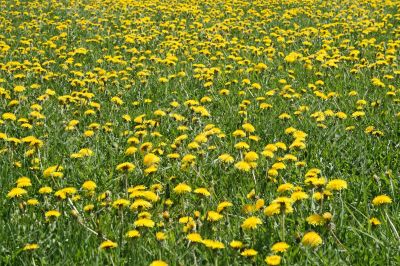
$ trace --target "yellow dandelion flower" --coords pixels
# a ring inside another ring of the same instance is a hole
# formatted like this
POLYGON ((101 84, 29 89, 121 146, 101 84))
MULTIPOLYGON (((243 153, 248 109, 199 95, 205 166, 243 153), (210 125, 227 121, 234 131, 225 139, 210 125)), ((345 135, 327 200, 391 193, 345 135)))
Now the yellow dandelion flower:
POLYGON ((166 239, 167 237, 165 233, 163 232, 157 232, 156 234, 156 238, 158 241, 162 241, 166 239))
POLYGON ((205 239, 201 242, 207 247, 213 249, 224 249, 225 247, 225 245, 221 242, 215 240, 205 239))
POLYGON ((242 128, 247 132, 251 133, 255 131, 255 130, 254 126, 249 123, 246 123, 242 125, 242 128))
POLYGON ((219 212, 221 212, 228 207, 230 207, 234 205, 230 202, 226 201, 223 202, 219 203, 217 207, 217 212, 221 213, 219 212))
POLYGON ((211 193, 205 188, 198 188, 194 190, 194 193, 202 195, 207 197, 211 196, 211 193))
POLYGON ((51 187, 46 186, 41 188, 40 188, 38 192, 41 194, 49 194, 53 192, 51 191, 53 191, 51 187))
POLYGON ((322 244, 322 238, 315 232, 312 231, 307 233, 303 236, 301 243, 306 246, 316 247, 322 244))
POLYGON ((267 216, 272 216, 278 214, 280 214, 280 210, 281 208, 279 203, 273 203, 271 204, 264 209, 264 214, 267 216))
POLYGON ((246 133, 242 130, 236 130, 231 134, 235 137, 245 137, 246 135, 246 133))
POLYGON ((25 189, 21 188, 17 188, 19 187, 15 188, 14 188, 9 191, 7 195, 8 198, 17 198, 27 194, 28 193, 25 189))
POLYGON ((241 224, 241 227, 246 230, 255 229, 257 228, 257 226, 262 224, 262 220, 260 218, 253 216, 248 218, 241 224))
POLYGON ((26 244, 23 249, 25 251, 30 251, 35 250, 39 248, 39 245, 35 243, 30 243, 32 244, 26 244))
POLYGON ((127 232, 125 236, 128 238, 139 238, 141 235, 139 231, 135 230, 131 230, 127 232))
POLYGON ((266 261, 267 265, 269 265, 273 266, 280 265, 281 261, 281 256, 277 255, 270 255, 272 256, 267 256, 265 260, 265 263, 266 261))
POLYGON ((245 142, 239 142, 237 143, 233 146, 237 149, 248 149, 250 148, 249 144, 248 144, 245 142))
POLYGON ((331 190, 340 190, 347 189, 347 182, 345 180, 339 179, 336 179, 329 181, 326 186, 326 189, 331 190))
POLYGON ((149 202, 143 199, 139 199, 135 200, 131 205, 130 208, 131 210, 135 210, 141 208, 139 209, 144 209, 144 210, 152 208, 153 205, 149 202))
POLYGON ((257 153, 252 151, 248 152, 247 152, 244 158, 245 161, 248 162, 253 162, 257 160, 258 160, 259 157, 257 153))
POLYGON ((372 203, 375 207, 376 206, 387 204, 391 204, 392 202, 392 200, 389 196, 385 195, 378 195, 380 196, 376 196, 372 201, 372 203))
POLYGON ((324 225, 326 221, 322 216, 317 214, 315 214, 308 216, 306 219, 307 223, 311 225, 316 226, 324 225))
POLYGON ((130 172, 134 170, 135 169, 135 165, 131 163, 127 162, 123 162, 125 163, 122 163, 118 165, 117 164, 116 170, 124 172, 130 172))
POLYGON ((89 205, 85 205, 83 209, 85 212, 89 212, 93 210, 95 206, 92 204, 87 204, 89 205))
POLYGON ((248 162, 244 161, 239 161, 239 162, 235 164, 235 168, 237 168, 239 170, 247 172, 251 170, 252 167, 251 166, 248 162))
POLYGON ((189 241, 198 243, 202 243, 203 240, 200 234, 196 233, 191 233, 186 236, 186 237, 189 241))
POLYGON ((17 118, 15 114, 11 113, 5 113, 2 115, 2 119, 4 120, 8 120, 15 121, 17 118))
POLYGON ((212 222, 221 220, 223 217, 223 215, 222 215, 217 212, 213 211, 209 211, 207 214, 207 221, 208 221, 212 222))
POLYGON ((196 160, 196 156, 195 156, 191 154, 188 154, 182 157, 182 163, 191 163, 195 161, 196 160))
POLYGON ((149 266, 169 266, 167 265, 169 264, 164 261, 160 260, 156 260, 152 262, 152 264, 151 262, 149 266))
POLYGON ((18 182, 17 180, 17 187, 20 188, 28 187, 32 186, 32 184, 30 180, 23 180, 25 181, 20 181, 18 182))
POLYGON ((149 153, 144 156, 143 162, 145 166, 150 166, 156 164, 158 164, 160 162, 160 158, 154 154, 153 153, 149 153))
POLYGON ((145 169, 144 171, 145 175, 148 175, 154 173, 158 170, 158 167, 155 165, 151 165, 151 166, 145 169))
POLYGON ((35 206, 39 204, 39 201, 36 199, 29 199, 28 201, 27 199, 27 204, 31 206, 35 206))
POLYGON ((293 201, 294 202, 302 200, 310 198, 309 197, 309 196, 306 192, 302 191, 296 191, 291 194, 291 198, 293 201))
POLYGON ((253 257, 257 255, 259 253, 256 250, 252 249, 246 249, 240 253, 242 254, 241 255, 245 257, 253 257))
POLYGON ((271 160, 274 156, 274 153, 272 151, 268 150, 263 150, 261 154, 265 157, 271 158, 271 160))
POLYGON ((279 242, 275 243, 271 248, 271 251, 275 253, 282 252, 286 252, 287 250, 290 246, 291 245, 289 245, 285 242, 279 242))
POLYGON ((52 218, 52 217, 56 218, 62 215, 61 214, 59 211, 55 210, 49 210, 51 211, 47 211, 45 214, 45 217, 48 218, 52 218))
POLYGON ((375 217, 371 217, 373 218, 369 219, 369 224, 373 225, 371 226, 376 226, 381 225, 381 224, 380 220, 375 217))
POLYGON ((132 146, 128 148, 127 148, 125 152, 125 156, 126 154, 127 156, 135 154, 138 150, 136 147, 132 146))
POLYGON ((188 185, 184 183, 181 183, 177 185, 173 190, 175 193, 180 194, 188 193, 192 191, 191 187, 188 185))
POLYGON ((95 190, 97 186, 95 182, 93 181, 88 180, 90 181, 85 181, 82 186, 82 189, 89 191, 93 191, 95 190))
POLYGON ((232 163, 234 162, 234 158, 230 155, 228 154, 223 154, 219 156, 218 159, 219 160, 225 163, 232 163))
POLYGON ((243 247, 243 243, 241 241, 233 240, 234 241, 230 242, 230 246, 235 249, 239 249, 243 247))
POLYGON ((115 208, 120 208, 128 206, 130 203, 130 201, 125 199, 119 199, 115 200, 112 204, 112 206, 115 208))
POLYGON ((279 170, 286 169, 286 165, 284 163, 280 162, 276 163, 275 162, 272 166, 272 170, 273 169, 279 170))
POLYGON ((142 219, 139 219, 134 222, 134 226, 137 227, 142 227, 153 228, 155 226, 155 222, 153 220, 145 218, 140 218, 142 219))
POLYGON ((118 247, 118 244, 110 240, 105 240, 107 241, 104 241, 100 244, 99 249, 105 250, 112 249, 118 247))
POLYGON ((283 184, 278 187, 277 192, 281 192, 280 193, 293 190, 294 189, 294 185, 289 183, 285 183, 287 184, 283 184))
POLYGON ((57 165, 55 166, 51 166, 44 170, 43 175, 45 177, 61 177, 64 175, 61 172, 63 171, 63 167, 61 166, 57 165))

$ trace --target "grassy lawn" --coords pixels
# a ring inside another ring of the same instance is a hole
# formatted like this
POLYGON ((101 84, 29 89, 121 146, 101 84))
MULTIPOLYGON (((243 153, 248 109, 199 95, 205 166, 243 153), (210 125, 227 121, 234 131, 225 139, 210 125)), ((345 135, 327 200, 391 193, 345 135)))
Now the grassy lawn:
POLYGON ((400 259, 400 151, 400 0, 355 0, 290 0, 286 1, 238 0, 216 1, 206 0, 119 0, 31 1, 1 0, 0 8, 0 265, 344 265, 400 265, 400 259))

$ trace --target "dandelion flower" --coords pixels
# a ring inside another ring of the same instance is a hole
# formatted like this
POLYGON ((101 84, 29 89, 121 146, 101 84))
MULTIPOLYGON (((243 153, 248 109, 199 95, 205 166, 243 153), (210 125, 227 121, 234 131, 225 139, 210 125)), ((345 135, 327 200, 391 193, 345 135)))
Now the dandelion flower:
POLYGON ((13 198, 17 197, 17 198, 22 196, 28 193, 25 189, 17 187, 18 188, 14 188, 9 191, 7 195, 8 198, 13 198))
POLYGON ((90 181, 85 181, 82 186, 83 189, 89 191, 93 191, 95 190, 97 186, 95 182, 93 181, 88 180, 90 181))
POLYGON ((313 214, 306 218, 307 223, 314 226, 323 225, 324 225, 326 221, 325 220, 322 216, 317 214, 313 214))
POLYGON ((282 252, 286 252, 287 250, 290 246, 285 242, 279 242, 275 243, 271 248, 271 252, 272 251, 275 253, 282 252))
POLYGON ((262 224, 262 222, 260 218, 253 216, 248 218, 241 224, 241 227, 246 230, 253 229, 257 228, 257 226, 262 224))
POLYGON ((115 208, 120 208, 128 206, 130 203, 130 201, 125 199, 118 199, 114 201, 112 205, 115 208))
POLYGON ((278 187, 277 191, 281 193, 287 191, 293 190, 294 186, 293 184, 287 183, 285 184, 283 184, 278 187))
POLYGON ((226 201, 223 202, 219 203, 217 207, 217 212, 221 213, 219 212, 221 212, 228 207, 230 207, 234 205, 230 202, 226 201))
POLYGON ((222 215, 217 212, 213 211, 209 211, 207 214, 207 221, 208 221, 212 222, 221 220, 223 217, 223 215, 222 215))
POLYGON ((135 169, 135 165, 131 163, 127 162, 123 162, 125 163, 122 163, 118 165, 117 164, 116 170, 124 172, 130 172, 134 170, 135 169))
POLYGON ((322 244, 322 238, 315 232, 312 231, 307 233, 303 236, 301 243, 306 246, 316 247, 322 244))
POLYGON ((107 241, 102 242, 99 247, 99 248, 103 250, 112 249, 118 247, 118 244, 110 240, 105 240, 107 241))
POLYGON ((205 239, 201 242, 207 247, 213 249, 224 249, 225 247, 225 245, 221 242, 215 240, 205 239))
POLYGON ((39 245, 35 243, 30 243, 32 244, 26 244, 23 249, 25 251, 30 251, 35 250, 39 248, 39 245))
POLYGON ((244 160, 247 162, 252 162, 258 160, 259 157, 257 153, 255 152, 251 151, 247 153, 246 154, 244 160))
POLYGON ((385 205, 383 204, 388 204, 392 203, 392 199, 389 196, 385 195, 381 195, 377 196, 373 199, 372 203, 374 206, 385 205))
POLYGON ((381 224, 381 222, 375 217, 371 217, 373 218, 369 219, 369 223, 374 226, 382 225, 381 224))
POLYGON ((255 130, 254 126, 249 123, 246 123, 242 125, 243 129, 247 132, 251 133, 255 131, 255 130))
POLYGON ((281 257, 277 255, 270 255, 272 256, 267 256, 265 260, 265 262, 269 265, 273 266, 280 265, 281 261, 281 257))
POLYGON ((309 196, 306 192, 302 191, 296 191, 291 194, 291 198, 294 202, 302 200, 309 198, 309 196))
POLYGON ((169 265, 165 262, 161 260, 156 260, 152 262, 149 266, 167 266, 169 265))
POLYGON ((46 219, 47 218, 51 218, 54 217, 56 218, 60 216, 61 214, 59 211, 55 210, 49 210, 51 211, 47 211, 45 214, 46 219))
POLYGON ((167 237, 165 233, 163 232, 157 232, 156 234, 156 238, 158 241, 162 241, 166 239, 167 237))
POLYGON ((184 183, 181 183, 177 185, 173 190, 175 193, 180 194, 188 193, 192 191, 191 187, 188 185, 184 183))
POLYGON ((331 190, 340 190, 347 189, 347 182, 345 180, 339 179, 336 179, 329 181, 326 186, 326 189, 331 190))
POLYGON ((143 162, 145 166, 151 166, 155 164, 158 164, 160 162, 160 158, 154 154, 153 153, 149 153, 144 156, 143 162))
POLYGON ((139 238, 141 236, 139 231, 135 230, 131 230, 127 232, 126 235, 127 238, 139 238))
POLYGON ((186 237, 189 241, 199 243, 201 243, 203 239, 202 238, 200 234, 196 233, 190 233, 192 234, 188 234, 186 237))
POLYGON ((212 194, 205 188, 198 188, 194 190, 194 193, 198 194, 208 197, 212 194))
POLYGON ((132 147, 127 148, 125 152, 125 155, 130 156, 128 155, 132 155, 137 152, 138 149, 136 147, 130 146, 132 147))
POLYGON ((226 163, 230 163, 234 162, 234 158, 231 155, 227 154, 223 154, 219 156, 218 159, 219 160, 222 162, 226 163))
POLYGON ((235 249, 239 249, 243 247, 243 243, 241 241, 233 240, 230 244, 231 247, 235 249))
POLYGON ((239 170, 247 172, 250 171, 251 167, 251 166, 248 162, 244 161, 239 161, 239 162, 235 164, 235 168, 237 168, 239 170))
POLYGON ((53 191, 51 187, 46 186, 41 188, 40 188, 38 192, 41 194, 49 194, 53 192, 51 191, 53 191))
POLYGON ((245 257, 253 257, 257 255, 259 253, 256 250, 252 249, 246 249, 240 253, 242 254, 241 255, 245 257))
POLYGON ((89 204, 85 206, 84 206, 83 210, 86 212, 89 212, 93 210, 95 206, 93 204, 89 204))
POLYGON ((143 199, 137 199, 131 204, 130 208, 131 210, 135 210, 139 208, 144 209, 148 209, 152 208, 153 205, 149 202, 143 199))
POLYGON ((142 219, 139 219, 134 222, 134 226, 138 227, 142 227, 153 228, 155 226, 155 222, 150 219, 144 218, 140 218, 142 219))
POLYGON ((280 214, 280 204, 276 203, 273 203, 271 204, 264 209, 264 214, 268 216, 272 216, 278 214, 280 214))
POLYGON ((245 142, 239 142, 237 143, 233 146, 237 149, 248 149, 251 147, 245 142))
POLYGON ((39 204, 39 201, 36 199, 29 199, 28 201, 27 199, 27 204, 31 206, 35 206, 39 204))

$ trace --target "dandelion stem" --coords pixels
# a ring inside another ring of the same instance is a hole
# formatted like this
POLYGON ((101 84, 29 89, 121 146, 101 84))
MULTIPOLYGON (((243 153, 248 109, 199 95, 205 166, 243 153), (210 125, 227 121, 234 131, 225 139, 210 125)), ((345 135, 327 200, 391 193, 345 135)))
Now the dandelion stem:
POLYGON ((128 174, 126 174, 124 175, 125 181, 125 190, 127 196, 128 194, 128 174))
POLYGON ((398 241, 400 242, 400 237, 398 231, 397 232, 396 228, 392 222, 387 212, 385 210, 384 212, 390 225, 391 226, 394 233, 398 241))
MULTIPOLYGON (((68 198, 68 202, 70 206, 76 213, 78 217, 77 218, 78 223, 83 226, 86 230, 92 233, 97 236, 99 236, 99 233, 95 231, 89 227, 85 224, 83 219, 81 215, 75 206, 70 198, 68 198)), ((105 240, 109 240, 103 236, 100 236, 105 240)))
POLYGON ((333 231, 334 230, 330 229, 330 232, 338 243, 339 245, 343 247, 346 252, 348 252, 348 250, 345 245, 341 242, 333 231))
POLYGON ((255 187, 254 187, 256 190, 257 184, 255 173, 253 169, 252 174, 253 178, 255 187))
POLYGON ((281 222, 281 237, 282 241, 285 241, 285 215, 284 211, 280 212, 282 213, 281 222))

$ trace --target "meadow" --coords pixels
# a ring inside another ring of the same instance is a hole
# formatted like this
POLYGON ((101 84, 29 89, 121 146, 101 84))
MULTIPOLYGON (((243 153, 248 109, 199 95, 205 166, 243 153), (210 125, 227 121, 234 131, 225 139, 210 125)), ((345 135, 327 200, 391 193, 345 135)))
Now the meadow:
POLYGON ((400 0, 224 0, 80 0, 44 1, 0 0, 0 265, 388 265, 400 265, 400 151, 400 0))

